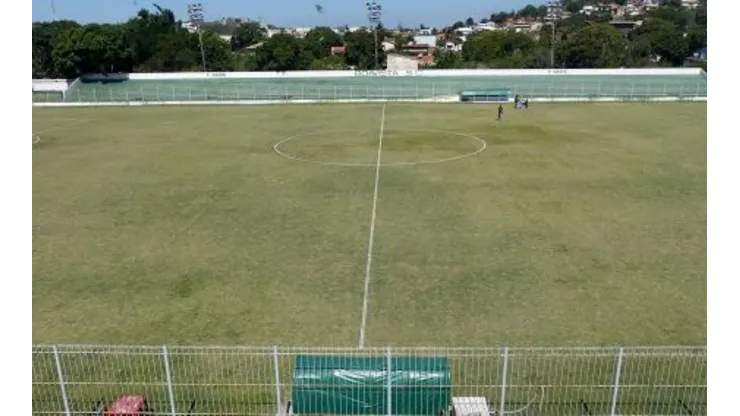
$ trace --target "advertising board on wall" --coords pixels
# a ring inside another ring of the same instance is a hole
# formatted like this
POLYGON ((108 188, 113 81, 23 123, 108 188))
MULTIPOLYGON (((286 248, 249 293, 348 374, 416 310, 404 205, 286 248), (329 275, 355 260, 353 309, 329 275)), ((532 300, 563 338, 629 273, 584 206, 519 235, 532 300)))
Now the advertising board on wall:
POLYGON ((413 76, 419 76, 419 70, 354 70, 354 77, 390 77, 413 76))

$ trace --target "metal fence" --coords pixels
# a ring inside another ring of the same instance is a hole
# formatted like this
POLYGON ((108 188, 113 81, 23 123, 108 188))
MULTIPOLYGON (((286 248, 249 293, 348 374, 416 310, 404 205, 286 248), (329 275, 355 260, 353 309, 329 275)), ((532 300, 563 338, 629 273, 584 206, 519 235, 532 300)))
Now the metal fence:
POLYGON ((59 93, 34 93, 33 102, 87 102, 172 101, 271 101, 291 100, 324 101, 359 100, 447 100, 458 95, 462 89, 477 89, 506 88, 511 90, 511 95, 518 95, 536 99, 593 99, 606 98, 618 100, 634 100, 665 97, 680 98, 699 98, 707 96, 707 82, 698 78, 691 81, 635 81, 545 83, 539 82, 510 84, 503 81, 482 83, 425 82, 394 84, 355 85, 305 82, 285 84, 265 83, 239 84, 217 87, 163 84, 158 86, 156 82, 138 86, 122 84, 101 85, 97 84, 82 84, 68 91, 63 98, 59 93))
MULTIPOLYGON (((451 390, 453 397, 484 397, 494 415, 706 415, 707 389, 707 349, 703 347, 559 348, 462 348, 294 348, 126 346, 34 345, 33 350, 33 415, 88 415, 102 403, 109 403, 121 394, 145 394, 157 414, 242 415, 277 415, 291 397, 294 363, 298 355, 320 355, 387 358, 410 357, 446 357, 450 364, 450 386, 440 386, 451 390)), ((405 386, 392 385, 396 390, 405 386)))

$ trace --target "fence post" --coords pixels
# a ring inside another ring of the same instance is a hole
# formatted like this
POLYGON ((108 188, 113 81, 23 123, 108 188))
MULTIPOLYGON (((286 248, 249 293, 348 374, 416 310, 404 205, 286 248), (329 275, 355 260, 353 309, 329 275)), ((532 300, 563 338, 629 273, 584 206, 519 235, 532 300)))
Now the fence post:
POLYGON ((282 401, 281 394, 281 387, 279 365, 279 360, 278 347, 274 345, 273 350, 273 355, 274 375, 275 379, 276 399, 277 403, 276 404, 276 411, 277 409, 276 415, 281 415, 281 405, 282 401))
POLYGON ((58 349, 56 345, 53 346, 53 354, 60 386, 61 393, 62 397, 66 416, 70 416, 71 414, 70 406, 66 390, 66 383, 64 377, 62 368, 61 361, 58 349))
POLYGON ((509 348, 505 346, 503 354, 502 376, 501 397, 500 402, 499 413, 498 414, 503 416, 505 413, 506 388, 507 383, 508 367, 508 358, 509 348))
POLYGON ((165 371, 167 386, 170 408, 170 413, 172 416, 176 416, 176 409, 173 391, 172 380, 172 375, 170 366, 168 350, 167 346, 162 346, 162 354, 165 367, 165 371))
POLYGON ((391 346, 388 346, 387 349, 387 415, 389 416, 393 414, 392 409, 392 355, 391 346))
POLYGON ((620 347, 618 351, 616 368, 615 373, 614 387, 612 397, 610 411, 610 416, 616 416, 617 404, 621 373, 623 362, 624 352, 624 348, 620 347))

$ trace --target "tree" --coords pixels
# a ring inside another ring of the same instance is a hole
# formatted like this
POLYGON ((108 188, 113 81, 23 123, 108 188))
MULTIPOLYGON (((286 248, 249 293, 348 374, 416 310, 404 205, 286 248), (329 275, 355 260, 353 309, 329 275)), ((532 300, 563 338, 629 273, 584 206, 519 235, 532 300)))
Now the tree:
POLYGON ((330 55, 314 61, 310 64, 309 70, 344 70, 348 68, 344 61, 343 57, 338 55, 330 55))
POLYGON ((365 30, 360 30, 355 32, 349 33, 345 36, 345 43, 346 49, 345 60, 346 64, 357 69, 366 70, 376 68, 375 57, 375 50, 377 50, 379 65, 385 61, 385 53, 382 48, 382 46, 379 41, 376 49, 374 46, 375 42, 373 33, 365 30))
POLYGON ((642 38, 641 40, 649 44, 651 55, 665 61, 670 64, 675 65, 680 65, 689 55, 689 40, 675 24, 669 21, 658 18, 647 18, 637 31, 637 35, 642 38))
POLYGON ((475 25, 475 21, 472 17, 468 17, 465 22, 465 25, 469 27, 471 27, 475 25))
POLYGON ((395 50, 400 50, 410 43, 413 42, 413 36, 411 35, 406 34, 402 34, 397 36, 394 38, 394 46, 395 50))
POLYGON ((234 31, 230 40, 230 46, 232 51, 238 51, 257 43, 265 39, 267 34, 264 28, 262 28, 260 24, 256 22, 249 22, 238 25, 234 31))
POLYGON ((307 33, 304 39, 304 46, 312 55, 314 59, 321 59, 330 56, 331 52, 331 47, 342 45, 342 40, 340 36, 329 27, 317 27, 307 33))
POLYGON ((288 34, 276 34, 264 42, 262 46, 257 49, 256 54, 257 65, 261 70, 270 71, 284 71, 301 69, 301 48, 298 39, 288 34))
POLYGON ((103 25, 92 24, 66 30, 57 37, 52 56, 56 73, 68 78, 76 77, 86 73, 103 73, 126 72, 131 70, 132 59, 124 38, 124 33, 121 26, 115 25, 103 25))
POLYGON ((462 61, 459 53, 454 52, 443 49, 435 49, 435 67, 439 69, 453 69, 461 67, 462 61))
POLYGON ((203 50, 205 58, 207 71, 228 71, 231 63, 231 56, 229 43, 223 39, 217 34, 214 32, 206 31, 202 33, 203 50))
POLYGON ((670 22, 682 29, 687 27, 690 23, 694 21, 694 16, 690 10, 680 7, 680 1, 678 7, 674 6, 668 5, 657 8, 651 11, 647 15, 647 19, 662 19, 670 22))
POLYGON ((521 9, 517 14, 519 16, 529 18, 534 18, 539 17, 539 13, 538 8, 530 4, 521 9))
POLYGON ((598 23, 587 26, 572 35, 564 44, 562 50, 562 55, 565 65, 570 68, 614 68, 623 66, 626 60, 628 43, 625 37, 610 25, 603 23, 598 23))
POLYGON ((465 43, 463 47, 462 55, 465 60, 471 62, 479 62, 491 64, 509 64, 515 61, 517 62, 516 66, 526 66, 527 57, 531 55, 535 48, 535 42, 533 38, 525 34, 512 31, 482 31, 472 35, 465 43))
POLYGON ((586 3, 585 0, 565 0, 563 3, 563 9, 571 13, 577 13, 584 7, 586 3))
POLYGON ((456 29, 460 28, 465 27, 465 24, 461 21, 457 21, 452 25, 452 29, 456 29))
POLYGON ((79 23, 72 21, 63 20, 61 21, 34 23, 32 26, 32 78, 55 78, 63 76, 55 71, 54 62, 52 56, 53 49, 59 35, 67 30, 80 27, 79 23))

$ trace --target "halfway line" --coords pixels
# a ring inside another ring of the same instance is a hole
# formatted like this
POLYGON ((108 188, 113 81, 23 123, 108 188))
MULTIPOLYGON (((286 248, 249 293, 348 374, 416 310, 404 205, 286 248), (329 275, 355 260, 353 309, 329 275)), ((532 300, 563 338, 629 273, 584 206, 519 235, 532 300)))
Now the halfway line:
POLYGON ((365 275, 362 314, 359 339, 359 348, 364 348, 369 295, 369 288, 373 249, 374 243, 374 233, 376 218, 378 195, 378 188, 381 164, 382 142, 384 131, 384 127, 386 107, 386 103, 384 103, 382 109, 377 155, 375 170, 374 190, 369 237, 365 275))

